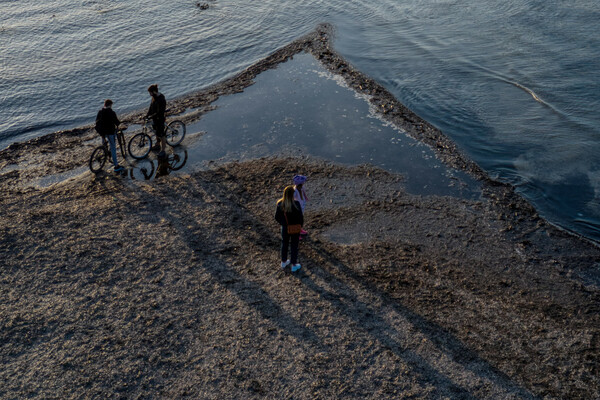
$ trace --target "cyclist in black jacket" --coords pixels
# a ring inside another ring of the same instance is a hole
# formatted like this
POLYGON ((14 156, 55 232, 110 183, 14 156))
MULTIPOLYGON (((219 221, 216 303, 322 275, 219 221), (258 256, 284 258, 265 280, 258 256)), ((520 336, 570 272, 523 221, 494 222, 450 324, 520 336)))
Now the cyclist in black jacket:
POLYGON ((166 144, 165 128, 166 115, 165 117, 166 107, 166 100, 164 95, 158 91, 158 85, 154 84, 148 87, 148 91, 152 99, 146 117, 152 119, 154 128, 156 135, 156 143, 151 150, 155 151, 160 150, 159 156, 165 156, 166 144))
POLYGON ((124 168, 118 164, 115 139, 115 134, 117 129, 120 124, 116 114, 112 109, 113 100, 107 99, 104 103, 104 107, 97 113, 95 129, 102 137, 108 139, 115 172, 121 172, 124 168))

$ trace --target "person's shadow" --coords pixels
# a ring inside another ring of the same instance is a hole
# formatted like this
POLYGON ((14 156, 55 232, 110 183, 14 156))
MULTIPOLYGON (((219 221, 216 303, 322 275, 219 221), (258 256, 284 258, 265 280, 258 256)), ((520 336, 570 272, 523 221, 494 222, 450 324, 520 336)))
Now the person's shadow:
MULTIPOLYGON (((431 386, 435 396, 468 399, 477 398, 476 389, 462 378, 471 376, 478 382, 485 384, 499 396, 505 398, 515 397, 529 399, 537 398, 472 350, 446 329, 409 308, 365 277, 360 275, 325 246, 309 237, 301 244, 302 270, 294 275, 305 288, 313 293, 344 319, 351 322, 353 327, 369 342, 377 343, 407 367, 422 386, 431 386), (429 353, 414 345, 414 337, 430 343, 433 353, 429 353), (450 363, 439 363, 437 357, 450 359, 450 363), (392 314, 395 322, 387 319, 392 314)), ((305 318, 291 313, 265 288, 265 284, 231 260, 239 256, 240 243, 256 242, 265 252, 277 252, 280 239, 273 222, 267 223, 262 214, 247 206, 251 194, 241 189, 232 190, 231 185, 236 185, 235 176, 227 172, 217 175, 213 172, 186 179, 188 195, 175 200, 168 196, 159 196, 141 191, 131 194, 140 198, 142 205, 135 201, 136 213, 148 217, 151 224, 155 221, 153 212, 145 212, 144 208, 153 205, 149 211, 157 208, 165 211, 161 214, 178 230, 178 237, 202 262, 194 267, 208 272, 213 279, 250 307, 256 310, 261 316, 301 342, 320 351, 326 351, 327 347, 319 333, 305 318), (238 230, 236 238, 225 242, 217 240, 203 224, 211 222, 198 219, 186 210, 199 207, 219 209, 217 223, 253 228, 238 230)), ((365 370, 359 370, 347 379, 360 380, 365 370)), ((160 169, 169 171, 169 163, 164 159, 160 169)), ((361 340, 355 343, 366 343, 361 340)))

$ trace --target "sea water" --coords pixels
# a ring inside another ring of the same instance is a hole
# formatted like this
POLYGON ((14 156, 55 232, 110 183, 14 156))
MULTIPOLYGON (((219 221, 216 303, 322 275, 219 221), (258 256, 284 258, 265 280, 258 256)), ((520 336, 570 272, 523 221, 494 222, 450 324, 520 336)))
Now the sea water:
POLYGON ((318 23, 330 22, 336 29, 335 47, 347 60, 391 91, 399 100, 457 142, 462 151, 484 168, 491 177, 513 184, 550 222, 600 241, 600 112, 600 29, 600 4, 594 0, 509 0, 500 2, 488 0, 383 0, 375 2, 348 0, 263 0, 173 0, 165 3, 148 0, 100 0, 66 1, 0 0, 0 148, 54 131, 92 123, 105 98, 112 98, 119 113, 144 107, 150 101, 145 88, 156 82, 168 98, 178 97, 229 77, 298 37, 313 30, 318 23))

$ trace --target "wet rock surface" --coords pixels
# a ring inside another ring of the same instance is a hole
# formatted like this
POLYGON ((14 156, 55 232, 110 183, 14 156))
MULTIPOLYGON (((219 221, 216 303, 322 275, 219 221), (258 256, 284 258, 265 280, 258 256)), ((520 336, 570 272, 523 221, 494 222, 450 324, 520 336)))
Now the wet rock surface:
MULTIPOLYGON (((169 104, 172 114, 199 107, 198 119, 219 96, 242 91, 256 75, 301 51, 309 51, 325 65, 377 101, 382 113, 415 137, 431 145, 446 163, 471 173, 485 183, 481 200, 409 195, 404 189, 402 177, 370 166, 346 167, 319 160, 282 155, 244 162, 214 163, 205 170, 166 176, 148 182, 128 180, 111 173, 85 174, 45 187, 28 186, 27 181, 81 167, 97 141, 89 127, 47 136, 0 151, 0 293, 0 398, 424 398, 599 398, 600 338, 599 250, 595 245, 549 226, 512 188, 489 180, 477 165, 463 157, 443 134, 399 104, 385 89, 353 69, 329 47, 330 30, 325 25, 229 80, 169 104), (273 218, 275 201, 295 173, 308 175, 307 239, 300 243, 301 271, 293 274, 279 267, 279 230, 273 218)), ((134 112, 125 118, 134 122, 141 116, 134 112)))

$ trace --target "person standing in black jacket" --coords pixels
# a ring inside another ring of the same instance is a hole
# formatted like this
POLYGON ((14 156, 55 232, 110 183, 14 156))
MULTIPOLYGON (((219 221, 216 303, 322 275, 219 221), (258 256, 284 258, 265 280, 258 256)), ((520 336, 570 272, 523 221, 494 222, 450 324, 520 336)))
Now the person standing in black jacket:
POLYGON ((281 267, 284 268, 291 263, 291 271, 296 272, 302 267, 297 261, 300 232, 292 234, 288 233, 288 225, 303 225, 304 221, 300 203, 294 200, 294 186, 287 186, 284 190, 282 198, 278 200, 275 215, 275 219, 281 226, 281 233, 282 237, 281 248, 281 267), (288 253, 288 247, 291 243, 291 250, 290 259, 287 259, 288 253))
POLYGON ((156 137, 156 143, 151 150, 155 151, 160 150, 159 157, 164 157, 166 149, 165 123, 166 119, 165 113, 166 111, 166 100, 164 95, 158 91, 158 85, 154 84, 148 87, 148 91, 152 99, 146 117, 152 119, 156 137))
POLYGON ((125 169, 117 163, 117 156, 115 138, 116 131, 120 123, 115 112, 112 109, 113 100, 105 99, 104 106, 97 114, 95 125, 95 129, 103 138, 107 138, 109 142, 111 154, 114 166, 114 170, 116 173, 125 169))

